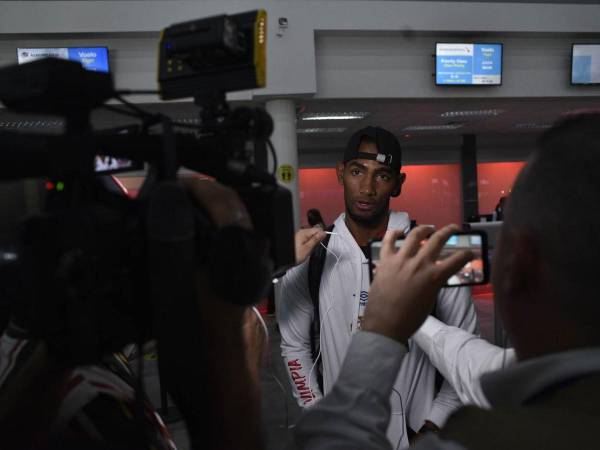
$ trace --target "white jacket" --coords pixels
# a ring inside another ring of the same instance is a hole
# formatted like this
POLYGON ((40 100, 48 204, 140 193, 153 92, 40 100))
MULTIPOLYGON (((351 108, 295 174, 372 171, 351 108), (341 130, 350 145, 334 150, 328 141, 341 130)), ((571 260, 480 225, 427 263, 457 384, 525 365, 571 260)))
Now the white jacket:
MULTIPOLYGON (((328 252, 320 284, 319 302, 321 323, 320 342, 322 353, 324 392, 328 393, 335 383, 353 335, 357 330, 362 309, 366 303, 370 284, 368 261, 345 224, 345 213, 335 221, 334 233, 328 243, 328 252)), ((322 397, 318 384, 310 347, 310 332, 314 313, 308 285, 308 261, 287 272, 279 284, 277 307, 277 316, 282 338, 282 355, 287 366, 294 395, 301 407, 309 407, 322 397)), ((444 383, 439 393, 435 397, 435 370, 426 356, 414 342, 409 340, 409 354, 403 360, 390 400, 393 415, 388 430, 388 437, 394 448, 408 446, 406 423, 417 432, 427 419, 441 427, 449 415, 462 404, 448 382, 444 383)), ((460 327, 471 333, 478 332, 477 319, 468 288, 449 288, 441 290, 436 307, 436 315, 446 323, 460 327)), ((407 213, 391 213, 387 229, 403 229, 408 232, 410 222, 407 213)))

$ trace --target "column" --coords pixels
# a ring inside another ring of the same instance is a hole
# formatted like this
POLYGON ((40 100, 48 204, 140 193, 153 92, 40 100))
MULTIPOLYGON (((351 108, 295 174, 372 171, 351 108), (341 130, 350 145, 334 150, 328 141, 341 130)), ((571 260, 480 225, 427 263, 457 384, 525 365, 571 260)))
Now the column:
POLYGON ((462 200, 463 204, 463 221, 468 222, 470 217, 479 214, 478 207, 477 155, 476 135, 463 135, 463 145, 461 151, 462 200))
POLYGON ((277 179, 282 186, 290 190, 292 194, 293 204, 294 223, 296 230, 300 228, 300 213, 299 192, 298 169, 298 155, 296 125, 296 110, 294 101, 289 99, 276 99, 266 102, 266 109, 272 117, 274 125, 274 129, 271 139, 273 145, 275 149, 278 161, 277 174, 277 179))

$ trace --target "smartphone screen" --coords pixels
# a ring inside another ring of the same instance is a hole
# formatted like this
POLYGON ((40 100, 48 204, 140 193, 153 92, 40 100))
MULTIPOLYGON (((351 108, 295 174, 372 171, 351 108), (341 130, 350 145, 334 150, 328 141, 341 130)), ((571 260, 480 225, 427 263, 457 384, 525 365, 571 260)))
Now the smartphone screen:
MULTIPOLYGON (((461 286, 487 284, 489 280, 489 268, 488 255, 487 236, 484 231, 466 231, 453 234, 445 244, 440 254, 440 261, 458 251, 465 250, 470 250, 475 256, 473 260, 468 263, 455 274, 449 278, 445 286, 461 286)), ((371 280, 372 280, 380 259, 380 253, 382 244, 382 240, 374 240, 370 246, 370 256, 371 280)), ((401 239, 396 241, 396 248, 401 248, 405 240, 401 239)))

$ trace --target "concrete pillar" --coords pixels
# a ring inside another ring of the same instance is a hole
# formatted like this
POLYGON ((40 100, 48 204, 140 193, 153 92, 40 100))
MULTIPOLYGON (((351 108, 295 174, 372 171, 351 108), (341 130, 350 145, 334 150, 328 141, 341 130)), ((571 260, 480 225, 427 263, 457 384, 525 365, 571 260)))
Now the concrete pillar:
POLYGON ((479 214, 478 194, 477 163, 477 144, 475 135, 463 135, 463 145, 461 151, 461 164, 462 186, 463 218, 463 222, 468 222, 470 217, 475 216, 479 214))
POLYGON ((293 206, 294 222, 296 230, 300 228, 300 214, 298 168, 298 153, 296 127, 296 111, 294 101, 289 99, 275 99, 266 102, 266 109, 273 118, 274 129, 271 140, 275 149, 278 161, 277 174, 277 178, 280 184, 291 191, 293 200, 293 206))

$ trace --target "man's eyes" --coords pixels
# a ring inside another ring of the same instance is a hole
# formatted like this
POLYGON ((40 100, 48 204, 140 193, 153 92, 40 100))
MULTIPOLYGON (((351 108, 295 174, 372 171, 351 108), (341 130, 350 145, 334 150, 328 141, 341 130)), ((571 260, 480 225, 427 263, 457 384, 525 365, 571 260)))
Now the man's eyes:
MULTIPOLYGON (((380 173, 375 175, 376 179, 380 181, 387 182, 391 181, 391 176, 388 174, 384 173, 380 173)), ((350 171, 351 175, 356 176, 360 175, 364 172, 360 169, 356 168, 351 168, 350 171)))

